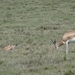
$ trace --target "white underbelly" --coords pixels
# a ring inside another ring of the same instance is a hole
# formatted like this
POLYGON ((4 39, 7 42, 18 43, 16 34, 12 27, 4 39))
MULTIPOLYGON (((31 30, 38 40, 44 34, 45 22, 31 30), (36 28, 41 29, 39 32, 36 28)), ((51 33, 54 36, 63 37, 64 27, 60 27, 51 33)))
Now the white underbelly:
POLYGON ((71 42, 75 42, 75 38, 71 38, 73 39, 69 39, 68 42, 70 43, 71 42))

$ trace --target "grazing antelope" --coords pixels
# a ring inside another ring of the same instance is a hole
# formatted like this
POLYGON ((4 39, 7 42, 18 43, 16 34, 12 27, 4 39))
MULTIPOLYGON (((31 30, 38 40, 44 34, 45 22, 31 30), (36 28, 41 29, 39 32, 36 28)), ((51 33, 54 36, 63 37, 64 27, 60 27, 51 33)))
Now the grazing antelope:
POLYGON ((66 44, 66 54, 68 54, 68 44, 71 42, 75 42, 75 31, 71 31, 66 33, 62 36, 62 39, 58 42, 57 42, 54 40, 55 41, 51 40, 55 46, 56 50, 58 50, 58 49, 61 45, 66 44))
POLYGON ((4 46, 4 50, 8 50, 6 51, 14 49, 18 44, 14 45, 9 45, 5 47, 4 46))

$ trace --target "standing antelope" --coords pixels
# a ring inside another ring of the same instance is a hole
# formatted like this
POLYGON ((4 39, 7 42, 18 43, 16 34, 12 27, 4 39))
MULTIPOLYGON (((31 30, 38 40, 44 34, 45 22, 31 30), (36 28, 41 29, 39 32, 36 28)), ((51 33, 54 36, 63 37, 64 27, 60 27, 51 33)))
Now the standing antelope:
POLYGON ((68 54, 68 44, 71 42, 75 42, 75 31, 71 31, 66 33, 62 36, 62 39, 58 42, 57 42, 54 40, 55 41, 51 40, 55 46, 56 50, 58 50, 58 49, 61 45, 66 44, 66 54, 68 54))

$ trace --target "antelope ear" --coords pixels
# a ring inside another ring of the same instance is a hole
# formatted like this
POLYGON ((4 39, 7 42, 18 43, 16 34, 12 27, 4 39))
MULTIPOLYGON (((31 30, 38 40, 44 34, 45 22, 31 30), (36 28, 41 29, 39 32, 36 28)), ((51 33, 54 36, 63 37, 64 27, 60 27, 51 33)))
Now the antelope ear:
POLYGON ((16 47, 18 44, 15 44, 16 47))

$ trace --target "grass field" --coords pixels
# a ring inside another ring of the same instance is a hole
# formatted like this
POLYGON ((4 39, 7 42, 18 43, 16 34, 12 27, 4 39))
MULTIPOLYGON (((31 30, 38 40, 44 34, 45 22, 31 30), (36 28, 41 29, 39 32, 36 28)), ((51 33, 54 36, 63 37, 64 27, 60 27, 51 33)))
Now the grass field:
POLYGON ((65 51, 65 45, 64 45, 60 47, 58 52, 55 51, 54 46, 50 40, 51 39, 55 39, 58 41, 59 41, 64 33, 73 30, 75 30, 75 0, 0 0, 0 75, 75 75, 75 44, 71 43, 69 48, 68 60, 65 61, 64 59, 65 51), (8 45, 17 44, 18 42, 18 46, 13 50, 8 51, 4 51, 3 48, 4 47, 8 45))

